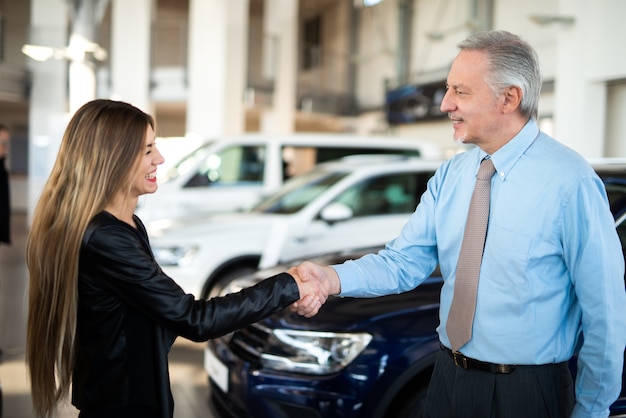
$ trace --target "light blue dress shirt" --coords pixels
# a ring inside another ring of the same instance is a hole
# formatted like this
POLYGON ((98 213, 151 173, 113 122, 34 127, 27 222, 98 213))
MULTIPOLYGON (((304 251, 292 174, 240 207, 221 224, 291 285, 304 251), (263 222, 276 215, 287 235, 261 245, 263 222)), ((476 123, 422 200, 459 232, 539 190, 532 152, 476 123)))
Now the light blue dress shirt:
MULTIPOLYGON (((588 163, 578 154, 540 131, 533 119, 511 141, 491 156, 497 171, 492 180, 490 217, 481 270, 472 340, 459 350, 471 358, 501 364, 542 364, 567 361, 575 352, 579 352, 576 392, 577 401, 573 417, 605 416, 620 392, 624 346, 626 342, 626 303, 623 256, 603 184, 588 163)), ((444 281, 441 295, 439 337, 444 345, 451 347, 445 327, 453 295, 457 264, 468 210, 480 161, 487 155, 477 147, 447 160, 435 174, 414 213, 397 238, 389 242, 379 254, 333 266, 340 277, 342 296, 368 297, 408 291, 424 281, 439 263, 444 281)))

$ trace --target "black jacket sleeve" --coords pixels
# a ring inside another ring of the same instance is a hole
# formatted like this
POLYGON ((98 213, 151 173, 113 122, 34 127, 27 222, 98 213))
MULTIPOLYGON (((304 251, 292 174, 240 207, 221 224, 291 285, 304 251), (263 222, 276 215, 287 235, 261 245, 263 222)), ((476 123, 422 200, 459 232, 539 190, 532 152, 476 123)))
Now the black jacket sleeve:
POLYGON ((97 310, 106 309, 120 303, 146 315, 175 334, 196 341, 202 341, 217 337, 262 319, 283 309, 300 298, 298 288, 293 277, 286 273, 276 275, 237 293, 208 300, 195 300, 194 296, 186 293, 169 277, 163 272, 154 259, 144 232, 114 218, 101 216, 94 221, 85 235, 80 257, 81 303, 87 303, 97 310), (90 297, 94 300, 83 300, 90 297))

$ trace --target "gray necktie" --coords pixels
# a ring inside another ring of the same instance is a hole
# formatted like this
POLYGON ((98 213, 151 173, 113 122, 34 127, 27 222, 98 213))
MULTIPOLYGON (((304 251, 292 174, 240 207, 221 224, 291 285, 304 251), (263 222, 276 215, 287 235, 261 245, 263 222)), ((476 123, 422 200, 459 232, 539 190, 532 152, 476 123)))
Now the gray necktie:
POLYGON ((475 188, 471 200, 460 253, 457 268, 453 299, 446 327, 453 351, 457 351, 472 338, 472 327, 475 310, 478 282, 489 216, 491 178, 496 171, 490 158, 486 158, 481 163, 478 173, 475 188))

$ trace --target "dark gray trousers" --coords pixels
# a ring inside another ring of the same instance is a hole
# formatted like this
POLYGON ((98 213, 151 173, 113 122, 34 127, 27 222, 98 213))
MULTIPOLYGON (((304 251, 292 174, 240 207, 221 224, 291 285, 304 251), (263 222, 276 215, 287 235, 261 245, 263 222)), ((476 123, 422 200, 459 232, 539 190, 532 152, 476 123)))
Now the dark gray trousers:
POLYGON ((574 407, 575 400, 573 379, 566 363, 553 364, 537 366, 518 366, 511 374, 499 374, 482 371, 464 369, 455 365, 451 357, 442 350, 437 358, 427 397, 425 418, 559 418, 568 418, 574 407))

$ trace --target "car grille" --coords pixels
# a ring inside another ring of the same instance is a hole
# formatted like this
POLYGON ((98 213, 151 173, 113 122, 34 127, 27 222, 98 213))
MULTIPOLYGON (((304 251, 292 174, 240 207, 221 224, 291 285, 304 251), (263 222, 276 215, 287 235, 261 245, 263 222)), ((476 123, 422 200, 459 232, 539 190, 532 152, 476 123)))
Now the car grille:
POLYGON ((266 347, 272 331, 268 328, 259 323, 255 323, 234 333, 229 344, 230 349, 238 356, 244 360, 256 365, 260 365, 260 358, 266 347))

